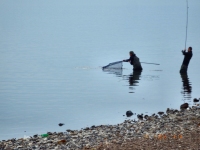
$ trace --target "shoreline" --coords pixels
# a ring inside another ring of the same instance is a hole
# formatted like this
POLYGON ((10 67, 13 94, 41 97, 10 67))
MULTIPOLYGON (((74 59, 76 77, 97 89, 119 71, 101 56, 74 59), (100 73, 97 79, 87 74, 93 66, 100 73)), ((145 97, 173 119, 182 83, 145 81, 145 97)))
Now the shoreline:
MULTIPOLYGON (((200 136, 200 107, 196 106, 188 107, 187 103, 181 105, 181 110, 173 109, 167 109, 166 112, 159 112, 150 116, 145 115, 145 116, 138 115, 138 120, 126 120, 122 123, 115 125, 107 125, 93 126, 89 127, 79 130, 68 130, 65 132, 48 132, 47 134, 39 135, 34 135, 29 138, 12 139, 4 140, 0 141, 0 150, 21 149, 82 149, 121 149, 126 148, 143 149, 143 146, 147 146, 155 145, 159 146, 159 144, 170 145, 171 142, 175 146, 181 147, 181 141, 185 141, 192 140, 193 137, 199 142, 195 142, 199 146, 200 141, 199 138, 195 138, 200 136), (196 134, 198 136, 190 136, 196 134)), ((190 145, 196 141, 194 139, 193 141, 190 145)))

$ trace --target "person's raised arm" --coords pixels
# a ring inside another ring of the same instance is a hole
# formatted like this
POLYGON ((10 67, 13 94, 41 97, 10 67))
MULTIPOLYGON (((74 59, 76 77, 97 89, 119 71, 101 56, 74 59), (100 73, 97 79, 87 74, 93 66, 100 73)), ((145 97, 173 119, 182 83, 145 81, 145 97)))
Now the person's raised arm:
POLYGON ((187 54, 186 50, 182 50, 182 54, 185 55, 187 54))

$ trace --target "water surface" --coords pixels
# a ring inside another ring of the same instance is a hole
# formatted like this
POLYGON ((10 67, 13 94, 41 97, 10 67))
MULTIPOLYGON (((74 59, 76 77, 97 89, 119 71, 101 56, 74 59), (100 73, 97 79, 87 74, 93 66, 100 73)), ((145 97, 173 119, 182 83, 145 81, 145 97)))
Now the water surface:
MULTIPOLYGON (((199 76, 200 72, 199 68, 200 48, 199 42, 200 28, 199 29, 200 21, 200 1, 196 0, 189 2, 188 46, 193 46, 194 55, 190 63, 187 75, 181 75, 179 71, 183 58, 181 51, 184 47, 186 14, 186 3, 181 0, 171 2, 166 0, 161 1, 155 0, 149 2, 148 0, 128 1, 102 1, 96 2, 89 0, 83 2, 79 1, 39 1, 0 1, 0 33, 2 36, 0 38, 0 139, 17 138, 29 135, 46 133, 48 131, 64 131, 67 129, 79 129, 93 125, 108 124, 115 124, 120 123, 127 119, 124 115, 127 110, 131 110, 135 113, 146 113, 150 114, 160 111, 164 111, 168 108, 178 108, 182 103, 187 102, 192 105, 193 98, 200 98, 199 89, 200 83, 199 76), (105 72, 100 68, 111 62, 127 59, 129 50, 133 50, 142 62, 149 62, 158 63, 161 65, 154 65, 142 64, 144 70, 141 72, 133 72, 132 67, 127 63, 123 63, 123 70, 105 72), (59 127, 57 123, 65 123, 64 127, 59 127)), ((136 118, 133 115, 131 119, 136 118)))

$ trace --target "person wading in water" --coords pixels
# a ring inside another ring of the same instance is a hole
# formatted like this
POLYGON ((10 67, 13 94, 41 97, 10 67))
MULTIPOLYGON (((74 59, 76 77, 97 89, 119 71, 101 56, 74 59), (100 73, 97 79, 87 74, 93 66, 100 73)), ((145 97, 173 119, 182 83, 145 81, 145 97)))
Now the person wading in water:
POLYGON ((135 55, 133 51, 130 51, 129 54, 130 54, 130 58, 126 60, 123 60, 123 62, 130 62, 131 65, 133 65, 133 70, 142 70, 143 69, 140 62, 139 58, 135 55))
POLYGON ((184 58, 180 71, 180 73, 186 73, 187 71, 190 60, 191 59, 193 55, 192 51, 192 47, 190 47, 189 46, 188 51, 187 53, 186 50, 182 50, 183 56, 184 54, 184 58))

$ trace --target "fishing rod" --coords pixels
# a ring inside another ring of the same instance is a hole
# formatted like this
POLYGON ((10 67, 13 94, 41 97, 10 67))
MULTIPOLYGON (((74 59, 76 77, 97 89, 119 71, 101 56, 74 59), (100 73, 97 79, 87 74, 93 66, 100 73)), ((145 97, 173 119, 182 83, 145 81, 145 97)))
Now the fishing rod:
MULTIPOLYGON (((188 7, 189 9, 188 4, 188 0, 186 0, 187 7, 186 20, 186 31, 185 44, 185 50, 186 48, 187 41, 187 37, 188 23, 188 7)), ((149 64, 159 65, 161 64, 154 63, 142 62, 140 63, 149 64)))
POLYGON ((187 39, 187 35, 188 23, 188 7, 189 9, 188 4, 188 0, 186 0, 187 5, 187 9, 186 20, 186 31, 185 44, 185 50, 186 48, 187 39))
POLYGON ((149 64, 159 65, 161 64, 154 63, 142 62, 140 63, 149 64))

